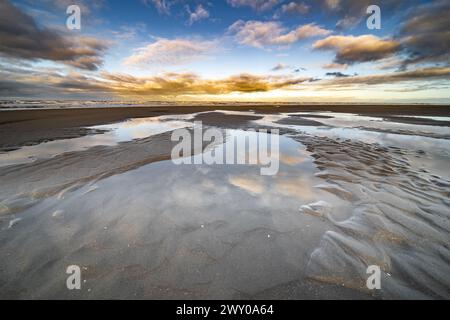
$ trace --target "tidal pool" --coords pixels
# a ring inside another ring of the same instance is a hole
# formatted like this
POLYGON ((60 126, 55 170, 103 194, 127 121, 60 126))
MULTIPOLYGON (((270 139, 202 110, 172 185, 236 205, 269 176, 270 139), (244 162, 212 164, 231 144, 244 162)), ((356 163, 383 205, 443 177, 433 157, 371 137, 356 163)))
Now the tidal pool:
POLYGON ((191 123, 182 120, 164 121, 165 117, 151 117, 149 118, 141 118, 131 119, 118 123, 89 127, 86 129, 96 130, 101 133, 88 135, 78 138, 66 139, 51 141, 30 146, 24 146, 19 149, 7 152, 0 153, 0 166, 14 165, 33 162, 39 159, 43 159, 53 157, 65 153, 85 150, 95 146, 112 146, 122 142, 140 139, 177 129, 191 126, 191 123))

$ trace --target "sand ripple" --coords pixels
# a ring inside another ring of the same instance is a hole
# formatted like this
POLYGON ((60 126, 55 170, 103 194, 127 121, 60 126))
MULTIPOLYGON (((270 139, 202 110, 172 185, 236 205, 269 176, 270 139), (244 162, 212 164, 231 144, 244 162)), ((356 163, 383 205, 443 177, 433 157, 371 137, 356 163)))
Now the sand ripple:
MULTIPOLYGON (((379 265, 383 272, 382 290, 375 294, 385 298, 450 298, 450 213, 448 208, 449 180, 429 173, 425 170, 414 167, 409 163, 413 152, 399 148, 392 148, 348 140, 339 142, 333 139, 298 135, 296 139, 307 146, 321 172, 316 175, 326 181, 326 185, 316 186, 353 203, 354 209, 351 218, 344 221, 333 221, 338 231, 329 231, 325 233, 318 248, 312 253, 308 266, 308 275, 313 279, 366 291, 366 268, 370 265, 379 265)), ((422 151, 420 156, 427 156, 422 151)))

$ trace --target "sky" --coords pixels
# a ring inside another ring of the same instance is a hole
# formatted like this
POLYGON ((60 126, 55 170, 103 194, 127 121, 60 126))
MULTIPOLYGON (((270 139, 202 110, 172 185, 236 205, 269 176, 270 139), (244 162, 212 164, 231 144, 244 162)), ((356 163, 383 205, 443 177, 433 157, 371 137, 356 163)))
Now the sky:
POLYGON ((450 103, 450 2, 446 0, 427 1, 421 0, 214 0, 78 0, 0 0, 0 99, 75 99, 165 101, 230 101, 356 103, 450 103), (71 4, 80 7, 80 29, 67 28, 67 22, 73 16, 66 10, 71 4), (379 20, 367 9, 374 4, 380 8, 379 20), (380 28, 368 28, 374 21, 380 21, 380 28))

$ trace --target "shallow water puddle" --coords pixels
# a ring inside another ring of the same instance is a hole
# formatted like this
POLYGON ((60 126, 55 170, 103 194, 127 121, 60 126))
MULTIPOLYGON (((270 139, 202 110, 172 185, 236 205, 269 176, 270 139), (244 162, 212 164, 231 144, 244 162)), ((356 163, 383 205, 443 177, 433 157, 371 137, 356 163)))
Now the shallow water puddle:
MULTIPOLYGON (((269 115, 260 120, 253 121, 257 124, 265 126, 280 127, 288 128, 308 135, 326 137, 343 140, 349 139, 369 143, 377 143, 383 146, 402 148, 406 150, 425 151, 437 155, 450 156, 450 139, 442 139, 438 136, 450 135, 450 127, 427 126, 410 124, 401 124, 384 121, 380 118, 367 117, 355 115, 346 114, 326 113, 322 112, 320 113, 308 113, 312 116, 324 116, 333 118, 313 118, 325 126, 316 126, 286 125, 277 123, 279 120, 287 118, 289 114, 275 115, 269 115), (384 132, 370 131, 370 129, 393 130, 396 128, 399 132, 384 132), (400 130, 407 127, 407 134, 400 130), (422 133, 415 136, 414 133, 422 133)), ((294 116, 296 113, 289 113, 294 116)), ((307 113, 298 113, 304 115, 307 113)))
MULTIPOLYGON (((432 134, 441 135, 450 135, 450 127, 418 124, 401 123, 392 121, 385 120, 381 117, 369 116, 364 116, 352 114, 325 112, 318 112, 316 113, 308 113, 311 117, 318 116, 316 120, 328 126, 343 128, 352 128, 369 129, 392 130, 400 132, 404 130, 407 132, 427 134, 434 135, 432 134)), ((409 118, 428 119, 438 121, 446 121, 447 117, 420 117, 417 116, 409 118)), ((307 113, 290 113, 290 115, 304 115, 307 113)))
MULTIPOLYGON (((101 180, 67 194, 62 198, 50 197, 17 215, 24 218, 9 229, 2 227, 0 234, 0 254, 9 256, 2 269, 3 292, 10 292, 17 288, 26 288, 38 296, 67 296, 71 294, 61 287, 65 276, 61 271, 69 264, 76 264, 87 268, 87 284, 91 289, 89 297, 131 297, 135 294, 144 297, 191 297, 230 298, 256 294, 261 291, 304 277, 309 256, 318 244, 323 233, 331 227, 327 219, 298 209, 321 201, 333 208, 336 219, 343 219, 348 212, 348 204, 332 194, 313 187, 321 182, 314 174, 317 170, 304 146, 288 137, 280 137, 280 170, 277 176, 260 176, 258 165, 175 165, 170 161, 159 162, 101 180), (33 234, 35 240, 31 241, 29 234, 33 234), (36 287, 27 288, 30 282, 36 287), (14 265, 21 265, 19 271, 14 265)), ((239 135, 241 131, 233 130, 230 135, 239 135)))
POLYGON ((0 154, 0 167, 3 166, 28 163, 41 159, 50 158, 68 152, 72 152, 85 150, 95 146, 113 146, 119 143, 147 137, 181 128, 188 127, 192 125, 191 123, 181 120, 166 121, 164 117, 152 117, 148 118, 136 118, 117 123, 112 124, 89 127, 89 129, 104 131, 104 133, 89 135, 77 138, 51 141, 31 146, 25 146, 19 149, 0 154))

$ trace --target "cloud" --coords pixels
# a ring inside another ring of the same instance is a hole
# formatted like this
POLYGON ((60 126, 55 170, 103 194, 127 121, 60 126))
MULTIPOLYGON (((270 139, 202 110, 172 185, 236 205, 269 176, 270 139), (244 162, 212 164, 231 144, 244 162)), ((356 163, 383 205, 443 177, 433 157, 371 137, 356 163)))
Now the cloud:
POLYGON ((399 51, 400 45, 396 40, 385 40, 372 35, 362 35, 360 36, 331 36, 314 43, 313 48, 320 50, 330 50, 335 52, 336 54, 334 61, 335 63, 344 64, 348 64, 350 65, 359 62, 366 62, 380 60, 391 56, 399 51))
POLYGON ((166 73, 154 76, 140 77, 124 74, 103 72, 93 77, 74 72, 64 74, 57 71, 39 69, 20 71, 16 70, 6 71, 2 66, 0 73, 0 96, 7 97, 21 96, 40 97, 50 96, 73 97, 112 97, 116 96, 127 97, 136 96, 158 98, 173 98, 178 96, 219 95, 234 93, 245 93, 268 92, 281 89, 286 90, 300 90, 304 89, 315 90, 346 90, 363 85, 385 85, 399 83, 439 81, 439 83, 449 83, 450 77, 450 68, 425 68, 420 70, 361 76, 340 76, 340 73, 329 73, 336 78, 323 80, 306 77, 296 77, 285 75, 274 76, 268 75, 239 74, 219 79, 213 79, 203 78, 194 73, 166 73))
POLYGON ((76 72, 71 72, 67 74, 59 70, 45 69, 41 68, 37 69, 26 69, 11 71, 6 71, 1 64, 0 73, 0 96, 9 97, 46 97, 50 96, 55 97, 77 97, 81 95, 86 96, 98 94, 112 94, 111 88, 107 87, 104 82, 95 78, 86 76, 76 72))
POLYGON ((104 7, 106 5, 105 4, 104 0, 79 0, 75 1, 71 0, 40 0, 49 3, 50 3, 52 7, 56 6, 58 10, 62 9, 65 10, 71 5, 78 5, 80 8, 82 16, 83 15, 90 15, 94 10, 98 10, 104 7))
POLYGON ((398 37, 409 57, 404 62, 404 66, 411 64, 418 63, 441 62, 449 66, 450 56, 449 46, 450 40, 450 3, 447 1, 437 1, 430 4, 417 7, 408 17, 401 27, 400 33, 398 37))
POLYGON ((325 69, 338 69, 345 70, 349 67, 348 66, 347 64, 331 63, 329 63, 322 66, 325 69))
POLYGON ((310 7, 307 5, 303 3, 297 2, 290 2, 290 3, 282 5, 281 10, 281 12, 291 14, 305 14, 309 12, 310 7))
MULTIPOLYGON (((409 65, 438 63, 442 65, 449 65, 450 55, 448 48, 450 41, 450 2, 442 0, 415 7, 406 17, 406 19, 400 26, 400 31, 391 39, 381 39, 375 36, 367 35, 357 37, 353 36, 333 36, 316 42, 314 46, 316 49, 331 50, 336 52, 335 63, 350 64, 361 62, 384 60, 386 63, 381 68, 397 67, 405 71, 409 65)), ((344 8, 351 8, 350 12, 356 12, 363 9, 368 4, 366 0, 355 3, 354 1, 338 1, 338 11, 344 8)), ((357 23, 358 18, 351 15, 347 15, 337 23, 338 27, 348 28, 357 23)), ((383 4, 383 12, 398 7, 402 1, 391 0, 383 4)))
POLYGON ((95 38, 89 37, 73 36, 69 37, 60 32, 46 28, 38 26, 32 17, 22 12, 8 1, 0 1, 0 55, 17 59, 40 60, 38 59, 60 62, 82 69, 93 70, 97 70, 102 63, 102 55, 107 46, 107 42, 95 38))
MULTIPOLYGON (((369 6, 377 3, 372 0, 320 0, 315 2, 322 2, 322 3, 326 10, 337 13, 341 14, 345 14, 346 17, 366 17, 366 10, 369 6)), ((406 2, 403 0, 383 0, 379 5, 385 13, 397 9, 406 2)), ((410 0, 410 2, 418 2, 414 0, 410 0)))
MULTIPOLYGON (((40 74, 32 78, 35 83, 48 83, 58 88, 63 88, 74 91, 79 91, 85 88, 90 92, 110 92, 124 96, 161 96, 196 95, 214 95, 234 93, 243 93, 266 92, 280 89, 293 90, 306 87, 309 82, 317 88, 328 89, 334 88, 349 89, 354 86, 369 85, 382 85, 399 83, 418 82, 435 80, 444 81, 450 80, 450 68, 424 68, 419 70, 360 76, 356 75, 347 75, 339 73, 329 73, 336 78, 325 80, 319 80, 308 77, 295 77, 284 75, 275 76, 267 75, 240 74, 220 79, 205 79, 193 73, 166 73, 161 75, 148 77, 137 77, 121 74, 102 73, 101 80, 89 78, 81 75, 74 74, 63 77, 59 75, 55 77, 48 77, 43 81, 40 74), (299 87, 302 83, 306 86, 299 87)), ((30 76, 23 76, 26 83, 30 76)))
POLYGON ((188 6, 189 20, 189 25, 191 25, 194 23, 203 19, 205 19, 209 18, 210 15, 208 11, 200 4, 196 7, 196 8, 194 12, 190 12, 189 8, 188 6))
POLYGON ((312 37, 329 35, 331 31, 322 28, 314 24, 309 24, 301 26, 294 30, 287 32, 285 28, 283 28, 279 22, 273 21, 266 22, 256 21, 248 21, 246 22, 239 20, 229 27, 229 32, 233 33, 239 43, 259 48, 269 45, 275 45, 279 46, 292 44, 301 40, 312 37))
POLYGON ((336 23, 336 27, 339 29, 348 29, 354 27, 360 23, 361 19, 361 17, 355 17, 347 16, 341 19, 336 23))
POLYGON ((327 75, 325 76, 332 76, 338 78, 342 78, 351 77, 351 75, 345 74, 341 72, 329 72, 325 74, 327 75))
POLYGON ((127 58, 124 63, 128 65, 160 64, 165 65, 177 65, 193 61, 194 60, 205 57, 206 54, 211 52, 216 49, 216 43, 212 41, 191 40, 183 39, 166 39, 162 38, 144 47, 136 49, 134 54, 127 58))
POLYGON ((405 82, 429 80, 450 80, 450 68, 424 68, 419 70, 410 71, 396 72, 384 74, 361 76, 357 76, 345 78, 338 78, 324 82, 323 84, 325 88, 332 86, 348 87, 350 85, 359 85, 364 84, 368 85, 391 84, 401 82, 405 82))
POLYGON ((335 26, 339 29, 347 29, 352 28, 359 24, 364 19, 367 17, 366 9, 371 5, 377 4, 381 7, 383 16, 385 17, 393 15, 394 11, 399 12, 400 7, 406 3, 406 6, 410 7, 412 3, 420 1, 418 0, 411 0, 407 1, 401 0, 385 0, 377 2, 372 0, 319 0, 314 2, 315 5, 322 4, 322 7, 331 14, 338 17, 338 21, 335 26))
POLYGON ((340 4, 340 0, 325 0, 325 4, 328 9, 333 10, 337 10, 339 8, 340 4))
POLYGON ((261 76, 249 74, 241 74, 222 79, 204 79, 193 73, 166 73, 161 76, 157 76, 142 78, 137 78, 124 75, 109 74, 105 73, 102 78, 110 81, 108 87, 113 89, 117 93, 125 95, 156 96, 168 96, 194 94, 225 94, 235 92, 245 93, 260 92, 265 92, 277 89, 286 88, 305 82, 309 78, 295 78, 284 76, 261 76))
POLYGON ((270 10, 280 2, 277 0, 227 0, 228 3, 233 7, 240 7, 247 6, 257 11, 263 11, 270 10))
POLYGON ((305 14, 309 12, 309 6, 303 3, 299 2, 290 2, 286 4, 283 4, 281 7, 281 12, 291 14, 305 14))
POLYGON ((299 15, 304 15, 308 13, 310 9, 310 6, 302 2, 295 2, 293 1, 286 4, 283 4, 276 12, 273 16, 274 19, 278 19, 280 18, 282 14, 299 15))
POLYGON ((297 73, 301 71, 306 71, 307 69, 303 67, 297 67, 299 68, 295 68, 293 72, 297 73))
POLYGON ((161 15, 162 14, 170 15, 170 7, 173 5, 173 1, 167 0, 143 0, 146 5, 153 5, 161 15))
POLYGON ((284 70, 290 68, 291 68, 291 66, 281 63, 279 63, 275 65, 271 70, 272 71, 279 71, 284 70))

